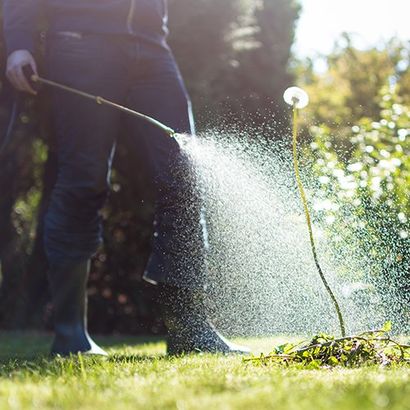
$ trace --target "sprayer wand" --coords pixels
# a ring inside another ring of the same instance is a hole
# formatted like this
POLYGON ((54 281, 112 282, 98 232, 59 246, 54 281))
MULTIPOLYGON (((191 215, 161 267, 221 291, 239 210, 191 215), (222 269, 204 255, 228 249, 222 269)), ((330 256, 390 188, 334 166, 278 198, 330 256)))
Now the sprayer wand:
POLYGON ((46 79, 34 74, 29 76, 31 82, 45 85, 65 91, 93 101, 100 105, 108 106, 123 112, 130 115, 144 120, 150 123, 160 129, 170 137, 174 137, 176 133, 173 129, 165 125, 159 121, 149 116, 136 111, 129 108, 113 102, 102 97, 93 95, 77 89, 46 79))
POLYGON ((298 155, 298 110, 308 106, 309 98, 306 92, 297 87, 292 87, 285 91, 284 100, 293 107, 293 158, 295 174, 298 187, 303 206, 309 233, 309 237, 314 260, 317 269, 324 286, 330 297, 335 307, 337 314, 342 337, 346 336, 345 324, 339 303, 328 282, 319 263, 313 231, 311 218, 306 195, 302 180, 300 175, 298 155))

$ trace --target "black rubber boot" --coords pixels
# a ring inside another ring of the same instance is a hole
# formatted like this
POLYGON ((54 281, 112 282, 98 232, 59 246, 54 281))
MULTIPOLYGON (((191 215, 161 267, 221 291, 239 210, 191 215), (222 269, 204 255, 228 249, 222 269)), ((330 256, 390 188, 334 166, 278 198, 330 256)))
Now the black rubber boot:
POLYGON ((55 336, 51 350, 52 355, 68 356, 71 354, 83 353, 95 355, 108 355, 90 337, 87 331, 87 298, 86 289, 90 264, 88 261, 67 264, 50 269, 49 276, 53 300, 54 310, 54 324, 55 336))
POLYGON ((180 355, 192 353, 208 353, 231 354, 240 354, 247 355, 251 352, 248 348, 236 345, 230 342, 220 335, 207 317, 204 299, 204 294, 202 291, 186 289, 162 285, 159 293, 161 306, 163 311, 163 318, 168 331, 168 336, 167 351, 168 355, 180 355))

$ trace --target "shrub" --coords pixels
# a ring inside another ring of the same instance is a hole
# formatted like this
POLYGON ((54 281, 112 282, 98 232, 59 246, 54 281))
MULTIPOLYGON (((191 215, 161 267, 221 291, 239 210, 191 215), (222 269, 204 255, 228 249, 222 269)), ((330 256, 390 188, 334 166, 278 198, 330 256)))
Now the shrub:
MULTIPOLYGON (((402 328, 409 328, 410 316, 410 230, 409 222, 410 208, 410 107, 403 104, 393 88, 381 92, 380 103, 380 118, 376 121, 365 117, 351 128, 350 140, 352 147, 349 153, 338 152, 334 137, 326 126, 312 127, 311 131, 314 140, 311 146, 315 160, 314 165, 315 175, 319 182, 320 198, 315 204, 319 216, 325 224, 332 246, 345 261, 352 261, 352 249, 361 259, 360 268, 353 273, 356 280, 370 281, 378 291, 388 315, 402 328)), ((345 266, 347 273, 351 266, 345 266)))

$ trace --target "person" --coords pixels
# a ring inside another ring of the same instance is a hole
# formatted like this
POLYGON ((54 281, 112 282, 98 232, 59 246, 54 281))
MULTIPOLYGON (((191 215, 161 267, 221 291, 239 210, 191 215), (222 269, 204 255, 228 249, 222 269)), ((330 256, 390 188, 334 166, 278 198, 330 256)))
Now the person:
MULTIPOLYGON (((101 223, 99 213, 106 199, 116 138, 122 123, 126 122, 131 137, 127 139, 129 152, 142 151, 150 166, 156 193, 155 216, 151 255, 143 279, 160 287, 160 299, 168 332, 168 354, 175 355, 198 351, 221 353, 245 353, 246 349, 231 344, 218 333, 206 316, 204 297, 206 242, 201 204, 195 189, 195 182, 190 176, 188 162, 175 139, 168 138, 151 124, 125 117, 120 112, 54 89, 51 93, 53 123, 58 143, 58 174, 45 219, 44 239, 49 265, 49 278, 54 310, 55 334, 51 353, 63 355, 80 352, 106 354, 90 337, 87 330, 87 304, 86 287, 91 258, 101 243, 101 223)), ((28 65, 34 73, 39 74, 35 49, 37 29, 41 16, 45 16, 47 25, 45 55, 46 76, 50 79, 117 102, 155 118, 179 132, 193 135, 194 127, 191 105, 181 75, 167 41, 167 0, 25 0, 3 0, 4 31, 8 56, 6 76, 18 91, 37 94, 23 70, 28 65)))

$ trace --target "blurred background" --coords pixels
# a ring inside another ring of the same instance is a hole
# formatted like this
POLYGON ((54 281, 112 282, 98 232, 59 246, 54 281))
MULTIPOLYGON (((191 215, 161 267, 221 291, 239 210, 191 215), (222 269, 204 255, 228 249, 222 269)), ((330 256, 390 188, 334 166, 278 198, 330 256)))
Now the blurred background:
MULTIPOLYGON (((342 213, 331 208, 322 210, 321 217, 347 237, 360 235, 361 229, 371 233, 362 245, 363 255, 374 260, 379 269, 372 272, 376 281, 380 278, 379 293, 384 294, 386 282, 403 302, 400 306, 410 306, 409 222, 410 208, 410 143, 409 139, 410 79, 409 61, 410 47, 409 3, 405 0, 378 1, 272 0, 169 0, 170 42, 179 63, 193 101, 199 133, 213 127, 256 129, 269 139, 276 140, 289 136, 289 113, 282 103, 283 90, 294 84, 306 88, 312 100, 303 117, 303 143, 306 156, 310 158, 317 178, 330 200, 334 198, 353 214, 360 216, 360 223, 347 224, 342 213)), ((26 98, 13 133, 13 139, 0 164, 0 327, 6 329, 49 329, 51 321, 51 308, 46 274, 47 265, 42 242, 42 220, 56 171, 55 143, 48 118, 47 98, 36 99, 26 98)), ((153 300, 153 289, 142 282, 141 276, 148 256, 153 212, 152 193, 143 168, 135 173, 135 160, 125 153, 119 141, 111 197, 104 211, 105 245, 94 259, 89 288, 90 331, 101 333, 161 334, 164 330, 153 300)), ((13 95, 4 78, 6 56, 2 42, 0 50, 0 137, 6 133, 11 111, 13 95)), ((407 309, 403 319, 407 324, 410 316, 407 309)))

